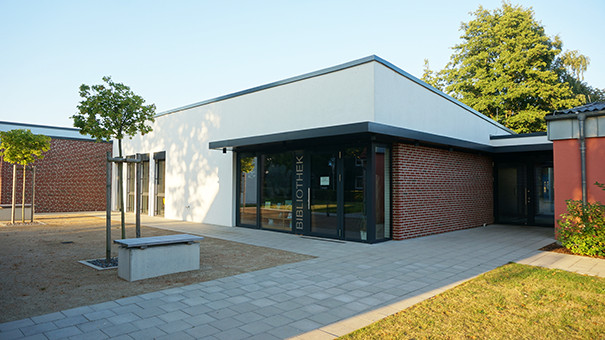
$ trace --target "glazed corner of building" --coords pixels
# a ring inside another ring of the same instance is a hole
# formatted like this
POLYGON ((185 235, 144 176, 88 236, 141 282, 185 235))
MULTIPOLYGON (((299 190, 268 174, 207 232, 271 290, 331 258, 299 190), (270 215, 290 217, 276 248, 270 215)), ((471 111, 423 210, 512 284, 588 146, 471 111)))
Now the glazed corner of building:
MULTIPOLYGON (((302 152, 309 156, 326 147, 340 156, 348 146, 363 147, 375 154, 376 147, 387 148, 390 156, 389 177, 389 239, 399 239, 479 226, 499 221, 503 200, 498 198, 497 167, 523 156, 526 168, 532 160, 540 158, 544 167, 551 166, 553 145, 544 133, 519 135, 376 55, 175 109, 158 114, 152 133, 125 142, 126 154, 165 152, 166 172, 165 217, 231 226, 240 224, 241 154, 253 154, 258 163, 265 161, 267 155, 278 152, 302 152), (430 173, 437 168, 441 173, 430 173), (191 145, 198 146, 191 152, 191 145)), ((344 198, 338 198, 337 210, 338 224, 346 224, 344 198)), ((356 165, 375 162, 378 156, 373 155, 364 160, 358 159, 356 165)), ((274 206, 273 202, 257 200, 257 213, 262 213, 260 205, 274 206)), ((351 169, 343 168, 334 172, 344 176, 351 169)), ((370 193, 370 182, 363 182, 370 193)), ((325 178, 323 183, 334 183, 325 178)), ((346 160, 339 161, 344 168, 346 160)), ((285 202, 278 207, 283 211, 285 202)), ((155 192, 151 184, 149 193, 155 192)), ((348 238, 339 234, 335 238, 348 238)))

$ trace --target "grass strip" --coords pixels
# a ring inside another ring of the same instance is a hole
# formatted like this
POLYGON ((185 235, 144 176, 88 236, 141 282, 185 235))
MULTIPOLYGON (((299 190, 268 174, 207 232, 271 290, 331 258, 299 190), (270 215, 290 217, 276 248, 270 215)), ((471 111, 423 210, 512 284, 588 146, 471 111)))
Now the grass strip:
POLYGON ((605 339, 605 278, 586 276, 565 271, 510 263, 475 278, 445 292, 343 337, 340 339, 605 339))

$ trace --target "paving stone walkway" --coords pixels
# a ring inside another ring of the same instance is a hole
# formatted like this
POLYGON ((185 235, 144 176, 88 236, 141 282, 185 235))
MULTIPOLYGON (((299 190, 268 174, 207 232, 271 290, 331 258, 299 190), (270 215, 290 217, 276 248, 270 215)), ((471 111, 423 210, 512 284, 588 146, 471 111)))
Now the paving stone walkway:
POLYGON ((536 258, 545 253, 536 250, 554 241, 551 228, 494 225, 402 241, 392 241, 374 245, 314 239, 288 234, 241 228, 232 228, 144 217, 143 224, 152 226, 312 255, 316 258, 225 278, 121 299, 0 324, 0 339, 102 339, 107 338, 130 339, 240 339, 331 338, 351 331, 438 293, 450 287, 511 261, 521 262, 536 258))

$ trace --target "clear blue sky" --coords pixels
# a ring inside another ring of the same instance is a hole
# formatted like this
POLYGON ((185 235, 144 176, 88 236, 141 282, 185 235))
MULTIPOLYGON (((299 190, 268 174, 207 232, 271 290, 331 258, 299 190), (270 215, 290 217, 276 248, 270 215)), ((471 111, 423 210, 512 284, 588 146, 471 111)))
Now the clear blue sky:
MULTIPOLYGON (((36 1, 0 0, 0 120, 60 126, 72 126, 71 116, 77 111, 79 84, 99 84, 103 75, 111 75, 115 81, 125 83, 150 103, 155 103, 159 112, 375 54, 418 77, 422 75, 424 58, 430 59, 431 69, 440 70, 448 61, 452 46, 459 43, 459 27, 480 4, 489 9, 500 7, 501 1, 450 1, 186 1, 36 1)), ((560 35, 565 49, 578 50, 592 59, 584 79, 592 86, 605 89, 605 52, 603 20, 605 16, 605 0, 538 0, 512 2, 534 8, 536 18, 542 22, 549 36, 560 35)))

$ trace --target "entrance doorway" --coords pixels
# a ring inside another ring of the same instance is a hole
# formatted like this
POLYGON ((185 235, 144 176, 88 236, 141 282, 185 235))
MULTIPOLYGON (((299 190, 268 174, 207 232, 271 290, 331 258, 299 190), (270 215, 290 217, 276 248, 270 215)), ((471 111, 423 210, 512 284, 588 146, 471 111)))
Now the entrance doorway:
POLYGON ((342 234, 341 225, 338 218, 339 213, 338 208, 338 192, 340 189, 339 179, 341 179, 338 152, 320 152, 311 154, 310 159, 311 164, 310 185, 309 191, 310 193, 310 219, 311 233, 319 236, 338 237, 342 234))
POLYGON ((554 178, 552 156, 549 160, 549 155, 535 154, 521 156, 513 155, 502 156, 496 160, 495 169, 495 213, 496 221, 500 223, 545 226, 554 227, 554 178))

